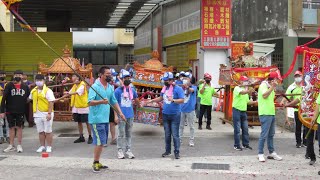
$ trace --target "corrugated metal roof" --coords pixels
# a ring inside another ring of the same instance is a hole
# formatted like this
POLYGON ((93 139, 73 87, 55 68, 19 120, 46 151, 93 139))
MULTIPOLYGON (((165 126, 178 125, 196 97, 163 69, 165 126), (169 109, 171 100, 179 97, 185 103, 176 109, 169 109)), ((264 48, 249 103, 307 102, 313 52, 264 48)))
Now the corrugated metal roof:
POLYGON ((113 27, 124 28, 133 28, 159 4, 167 0, 89 0, 28 0, 21 2, 19 6, 19 12, 32 26, 39 27, 46 27, 48 16, 61 13, 68 15, 67 17, 70 21, 70 27, 89 27, 104 28, 108 27, 113 28, 113 27))

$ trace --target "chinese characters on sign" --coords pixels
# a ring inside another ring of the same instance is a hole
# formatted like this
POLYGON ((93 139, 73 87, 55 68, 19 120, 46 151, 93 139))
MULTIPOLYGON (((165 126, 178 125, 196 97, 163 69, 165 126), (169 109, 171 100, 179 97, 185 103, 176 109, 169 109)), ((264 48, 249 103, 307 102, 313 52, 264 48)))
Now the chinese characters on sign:
POLYGON ((201 17, 202 22, 202 26, 201 30, 202 36, 202 43, 201 43, 203 48, 215 48, 226 49, 230 48, 231 40, 231 0, 202 0, 201 12, 202 18, 201 17))

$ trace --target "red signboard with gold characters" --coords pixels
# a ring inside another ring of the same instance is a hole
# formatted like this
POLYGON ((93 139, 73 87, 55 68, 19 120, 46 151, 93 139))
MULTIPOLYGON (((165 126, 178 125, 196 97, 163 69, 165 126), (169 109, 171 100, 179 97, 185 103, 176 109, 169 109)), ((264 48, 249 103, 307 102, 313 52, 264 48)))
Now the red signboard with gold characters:
POLYGON ((201 44, 203 48, 226 49, 230 48, 231 42, 231 0, 202 0, 201 9, 201 44))

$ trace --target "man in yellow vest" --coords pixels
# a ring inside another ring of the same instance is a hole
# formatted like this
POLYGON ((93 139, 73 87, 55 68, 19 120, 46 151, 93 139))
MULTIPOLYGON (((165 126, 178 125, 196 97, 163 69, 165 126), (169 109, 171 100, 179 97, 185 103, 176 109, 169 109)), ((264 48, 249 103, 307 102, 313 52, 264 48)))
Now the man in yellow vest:
MULTIPOLYGON (((3 120, 2 118, 3 123, 0 123, 0 144, 7 142, 9 142, 9 128, 8 123, 4 117, 3 120), (1 124, 6 124, 2 126, 1 125, 1 124)), ((1 70, 0 71, 0 103, 1 103, 3 95, 4 87, 5 89, 6 82, 5 77, 6 79, 6 75, 5 71, 1 70)), ((1 122, 1 118, 0 120, 1 122)))
POLYGON ((53 107, 55 99, 54 95, 52 90, 48 88, 45 84, 44 75, 38 74, 37 74, 35 78, 36 82, 36 87, 32 90, 30 94, 29 99, 33 100, 33 109, 34 119, 39 135, 40 145, 41 145, 36 152, 40 153, 44 151, 48 152, 48 153, 52 152, 52 126, 54 114, 53 111, 53 107))
POLYGON ((92 144, 93 139, 92 139, 90 126, 88 123, 89 106, 88 105, 88 91, 85 82, 81 81, 80 82, 80 77, 78 75, 74 74, 72 77, 72 81, 75 83, 72 88, 69 92, 69 95, 71 95, 71 104, 73 116, 74 121, 78 123, 78 127, 80 136, 77 140, 74 141, 74 143, 80 143, 85 142, 85 139, 83 135, 83 127, 82 123, 86 123, 87 129, 89 136, 87 144, 92 144))

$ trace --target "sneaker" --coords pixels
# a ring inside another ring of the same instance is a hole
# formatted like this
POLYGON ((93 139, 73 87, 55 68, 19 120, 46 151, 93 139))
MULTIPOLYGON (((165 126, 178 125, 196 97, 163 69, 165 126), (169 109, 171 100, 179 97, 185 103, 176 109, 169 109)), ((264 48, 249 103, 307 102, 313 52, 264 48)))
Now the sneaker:
POLYGON ((16 150, 14 146, 10 145, 5 149, 2 151, 6 153, 11 152, 16 150))
POLYGON ((93 172, 96 173, 100 172, 100 163, 94 163, 92 167, 93 168, 93 172))
POLYGON ((300 144, 296 144, 296 148, 301 148, 303 146, 300 144))
POLYGON ((265 162, 265 159, 264 154, 258 154, 259 163, 260 162, 265 162))
POLYGON ((309 162, 309 166, 310 164, 311 166, 315 164, 316 162, 316 160, 312 160, 309 162))
POLYGON ((129 159, 134 159, 135 157, 131 151, 130 149, 126 152, 126 156, 127 155, 129 159))
POLYGON ((175 153, 175 159, 180 159, 180 154, 179 153, 175 153))
POLYGON ((253 148, 248 145, 244 145, 243 147, 244 149, 248 149, 253 150, 253 148))
POLYGON ((242 151, 243 149, 242 148, 238 146, 239 147, 235 146, 234 145, 234 150, 238 151, 242 151))
POLYGON ((122 149, 119 149, 118 152, 118 159, 124 159, 125 157, 123 152, 122 149))
POLYGON ((166 157, 171 155, 171 153, 167 152, 166 152, 162 154, 162 157, 166 157))
POLYGON ((46 150, 47 149, 43 146, 39 147, 36 151, 38 153, 40 153, 46 150))
POLYGON ((272 153, 268 156, 268 159, 273 159, 279 161, 281 161, 283 158, 276 154, 278 153, 274 152, 272 153))
POLYGON ((17 147, 17 153, 22 153, 23 151, 22 147, 23 146, 19 145, 17 147))
POLYGON ((310 159, 310 155, 309 157, 306 153, 305 158, 306 159, 310 159))
POLYGON ((76 140, 75 139, 74 143, 80 143, 85 142, 85 138, 82 136, 81 136, 76 140))
POLYGON ((189 146, 192 147, 194 147, 194 141, 192 140, 189 141, 189 146))
POLYGON ((109 144, 113 145, 116 145, 117 143, 117 139, 116 139, 112 140, 113 141, 109 144))
POLYGON ((0 144, 3 144, 5 140, 4 139, 2 136, 0 139, 0 144))
POLYGON ((105 144, 104 143, 103 147, 107 147, 109 145, 105 144))
POLYGON ((103 165, 100 163, 98 163, 100 169, 108 169, 108 166, 103 165))
POLYGON ((10 143, 10 138, 8 137, 7 136, 6 141, 9 145, 10 143))
POLYGON ((47 146, 46 151, 47 153, 51 153, 52 151, 52 147, 51 146, 47 146))
POLYGON ((93 139, 91 135, 88 137, 88 138, 87 144, 92 144, 93 143, 93 139))
POLYGON ((211 130, 213 129, 209 126, 207 126, 206 128, 207 130, 211 130))
POLYGON ((307 147, 307 145, 308 144, 304 143, 303 142, 302 147, 307 147))
POLYGON ((202 126, 199 126, 198 129, 201 130, 202 130, 202 126))

